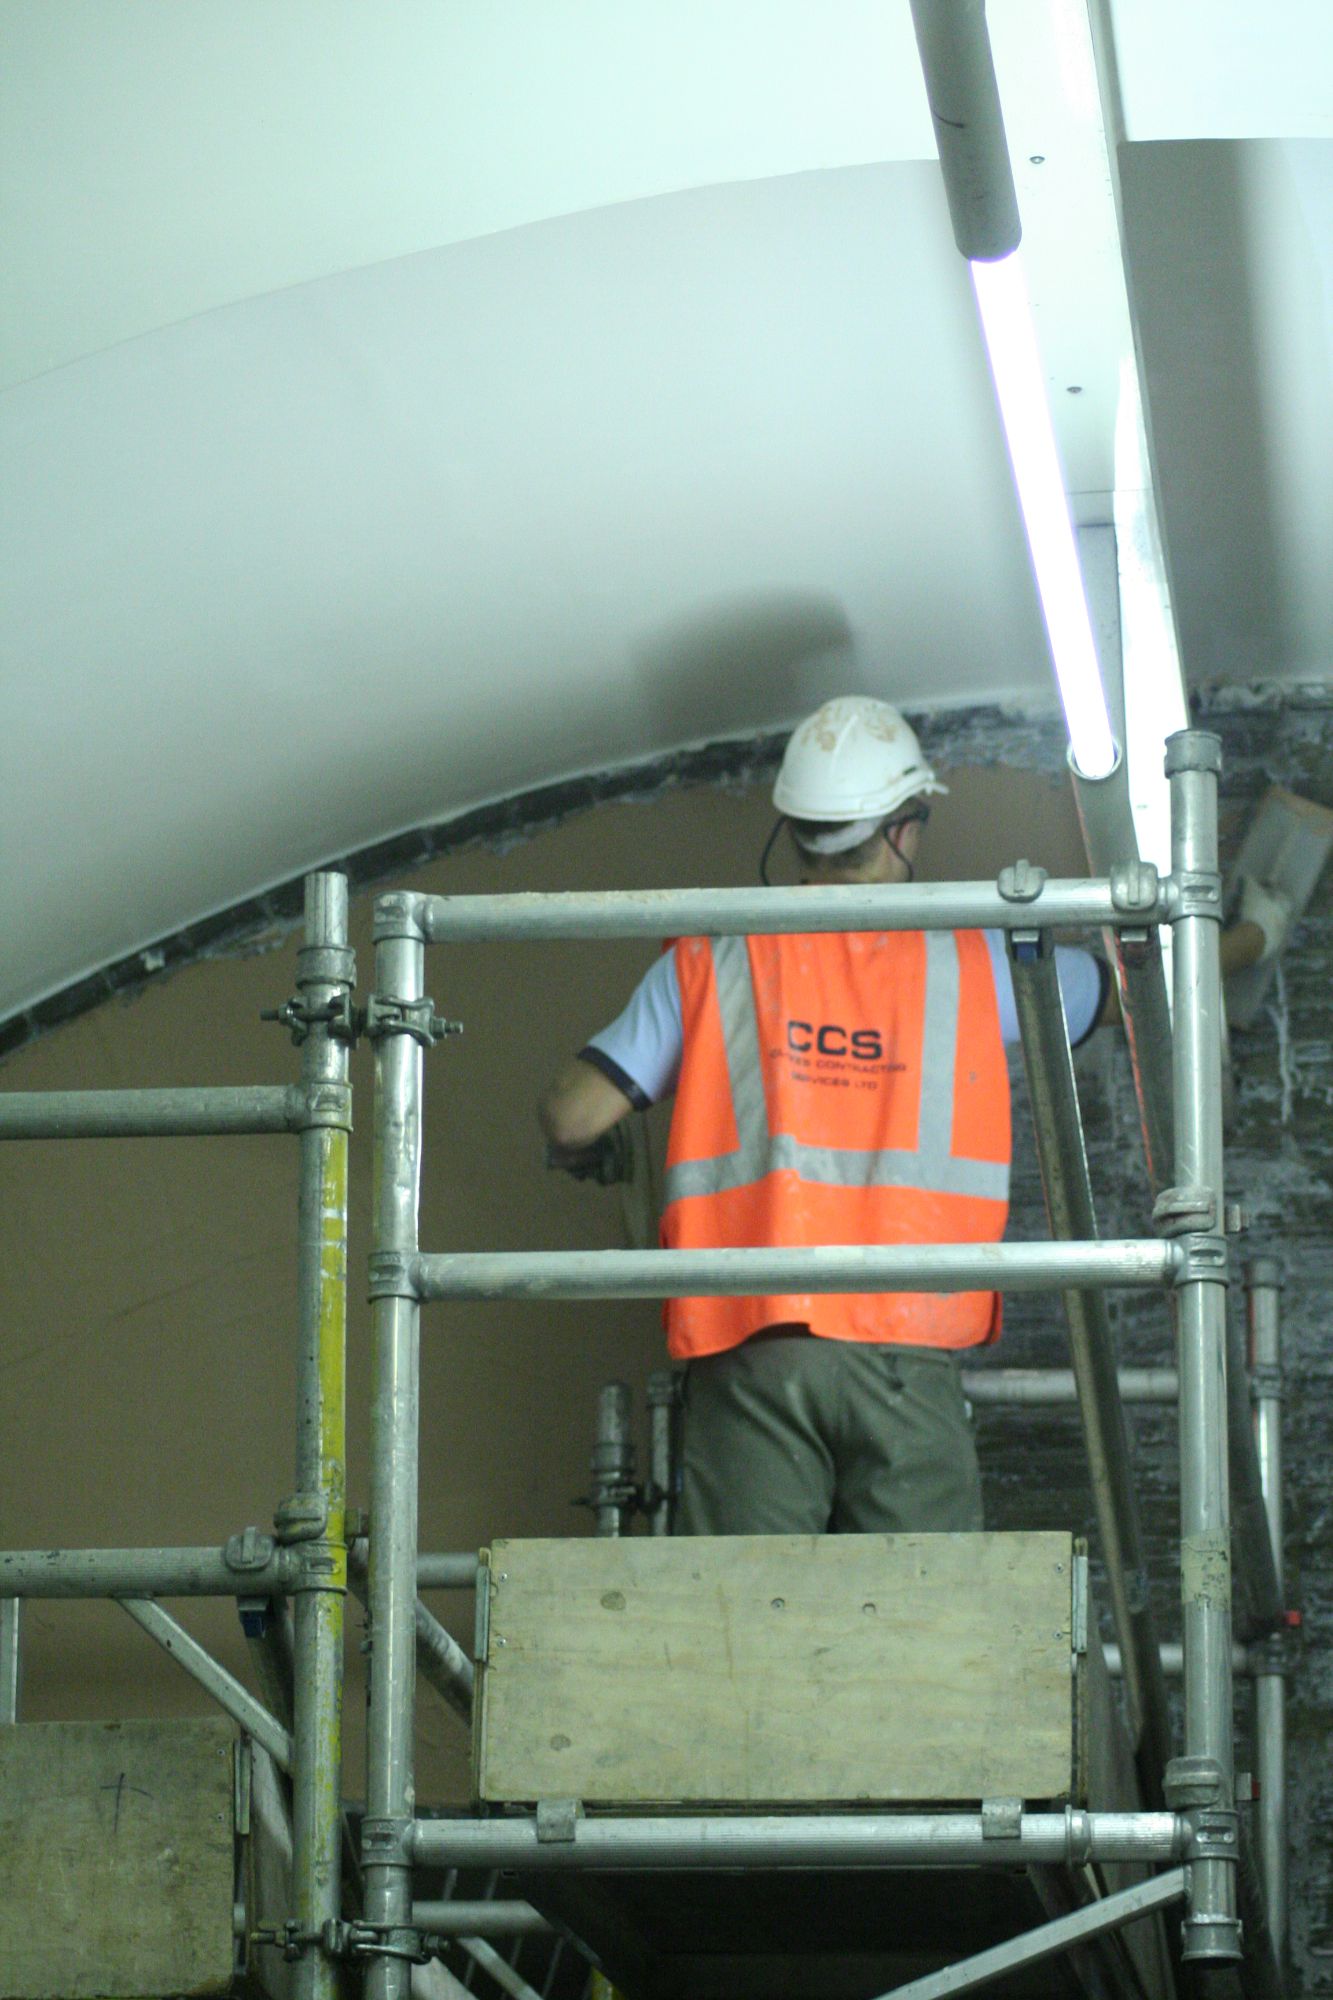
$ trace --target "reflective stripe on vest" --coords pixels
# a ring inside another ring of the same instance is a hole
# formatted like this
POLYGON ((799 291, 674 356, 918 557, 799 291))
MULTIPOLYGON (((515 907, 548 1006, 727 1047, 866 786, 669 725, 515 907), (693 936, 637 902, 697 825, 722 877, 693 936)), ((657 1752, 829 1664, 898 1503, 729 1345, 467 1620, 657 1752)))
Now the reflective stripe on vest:
MULTIPOLYGON (((681 1248, 784 1244, 997 1241, 1008 1213, 1009 1096, 992 963, 984 936, 967 933, 681 940, 675 948, 685 1039, 669 1144, 663 1242, 681 1248)), ((765 1328, 795 1324, 832 1339, 959 1350, 996 1338, 1001 1303, 993 1292, 895 1293, 680 1298, 665 1302, 668 1345, 673 1358, 693 1359, 724 1352, 765 1328)))
POLYGON ((952 933, 925 933, 926 982, 916 1150, 869 1150, 807 1145, 788 1134, 770 1132, 749 954, 744 937, 715 938, 710 944, 733 1111, 739 1139, 738 1149, 718 1157, 672 1163, 666 1172, 665 1197, 668 1204, 690 1197, 720 1194, 756 1183, 769 1173, 788 1169, 810 1183, 835 1187, 905 1188, 1003 1202, 1007 1199, 1009 1172, 1007 1163, 955 1157, 950 1150, 953 1116, 955 1055, 959 1020, 960 974, 957 943, 952 933))

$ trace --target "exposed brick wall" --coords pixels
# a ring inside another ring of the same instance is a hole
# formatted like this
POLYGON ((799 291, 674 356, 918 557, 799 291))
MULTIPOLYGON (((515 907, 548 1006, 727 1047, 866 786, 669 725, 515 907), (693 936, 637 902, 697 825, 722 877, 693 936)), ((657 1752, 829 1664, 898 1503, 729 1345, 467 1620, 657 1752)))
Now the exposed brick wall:
MULTIPOLYGON (((1304 1630, 1289 1691, 1293 1990, 1306 1995, 1333 1994, 1333 1484, 1330 1479, 1333 1389, 1333 867, 1286 951, 1269 1005, 1251 1029, 1231 1037, 1238 1103, 1227 1146, 1228 1195, 1243 1200, 1253 1220, 1237 1256, 1272 1251, 1285 1261, 1284 1327, 1288 1601, 1304 1611, 1304 1630)), ((1333 806, 1333 687, 1222 693, 1196 701, 1195 720, 1222 737, 1224 866, 1264 788, 1275 782, 1333 806)), ((992 1519, 996 1525, 1036 1528, 1079 1522, 1096 1542, 1076 1417, 1071 1413, 985 1412, 979 1424, 992 1519)), ((1135 1102, 1123 1037, 1106 1031, 1079 1052, 1076 1064, 1100 1227, 1106 1235, 1150 1233, 1135 1102)), ((1129 1414, 1160 1629, 1165 1637, 1179 1637, 1176 1573, 1177 1485, 1174 1412, 1139 1409, 1129 1414)), ((1017 1297, 1008 1304, 1004 1346, 995 1359, 1006 1365, 1068 1365, 1059 1301, 1017 1297)), ((1174 1359, 1167 1311, 1156 1296, 1126 1294, 1111 1305, 1124 1365, 1169 1365, 1174 1359)), ((1021 1114, 1017 1120, 1012 1235, 1041 1235, 1045 1218, 1030 1129, 1021 1114)), ((1057 769, 1062 751, 1058 733, 1024 720, 1000 746, 1005 757, 1057 769)), ((945 762, 965 762, 969 717, 957 718, 965 742, 955 751, 948 717, 931 722, 931 746, 945 762)), ((1248 1729, 1248 1684, 1238 1692, 1238 1721, 1248 1729)), ((1024 1098, 1020 1064, 1015 1101, 1024 1098)))

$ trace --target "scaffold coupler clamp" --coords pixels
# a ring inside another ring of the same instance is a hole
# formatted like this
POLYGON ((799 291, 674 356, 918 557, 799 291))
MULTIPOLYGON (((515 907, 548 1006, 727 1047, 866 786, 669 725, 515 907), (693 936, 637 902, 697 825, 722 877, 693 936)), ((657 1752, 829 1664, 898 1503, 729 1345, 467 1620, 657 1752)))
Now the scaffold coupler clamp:
POLYGON ((441 1040, 463 1034, 463 1023, 436 1014, 432 999, 427 996, 413 1000, 386 994, 371 994, 360 1017, 362 1031, 367 1039, 373 1042, 395 1034, 407 1034, 425 1048, 431 1048, 441 1040))
POLYGON ((287 1587, 294 1592, 317 1591, 344 1594, 347 1588, 347 1560, 345 1544, 329 1535, 330 1513, 326 1496, 317 1492, 297 1492, 284 1499, 275 1512, 274 1522, 277 1541, 290 1550, 295 1571, 287 1587))
POLYGON ((1226 1236, 1220 1224, 1217 1199, 1211 1188, 1193 1185, 1165 1188, 1154 1203, 1152 1219, 1155 1232, 1175 1242, 1179 1254, 1173 1278, 1176 1286, 1201 1281, 1228 1283, 1229 1254, 1226 1236))
POLYGON ((1001 869, 997 882, 998 894, 1007 901, 1024 904, 1036 901, 1049 878, 1045 868, 1023 859, 1001 869))
POLYGON ((359 1919, 330 1918, 317 1930, 303 1929, 297 1919, 288 1918, 280 1925, 263 1926, 249 1933, 252 1944, 280 1949, 285 1962, 296 1963, 313 1947, 319 1947, 328 1958, 345 1961, 381 1956, 393 1957, 414 1964, 427 1964, 432 1955, 418 1931, 409 1926, 378 1925, 359 1919))
MULTIPOLYGON (((420 1932, 410 1923, 381 1923, 357 1920, 348 1926, 348 1956, 359 1959, 387 1958, 413 1964, 426 1964, 432 1956, 420 1932)), ((386 1868, 401 1871, 410 1879, 412 1863, 411 1842, 414 1822, 410 1817, 364 1816, 361 1825, 361 1858, 363 1870, 386 1868)))
POLYGON ((294 1046, 302 1046, 315 1026, 325 1026, 333 1039, 355 1046, 361 1023, 361 1012, 353 1006, 350 988, 345 988, 323 1003, 312 1004, 300 993, 274 1009, 260 1010, 260 1021, 277 1023, 288 1029, 294 1046))
POLYGON ((1115 932, 1118 949, 1130 963, 1143 962, 1157 945, 1156 926, 1163 903, 1161 877, 1155 864, 1137 858, 1111 867, 1108 879, 1111 901, 1116 914, 1115 932))
MULTIPOLYGON (((997 879, 997 891, 1004 900, 1021 905, 1034 903, 1039 897, 1048 878, 1046 869, 1021 858, 1015 863, 1002 869, 997 879)), ((1008 930, 1008 946, 1011 957, 1020 964, 1034 962, 1045 956, 1049 941, 1045 932, 1035 927, 1008 930)))
POLYGON ((1230 1784, 1219 1762, 1208 1755, 1193 1755, 1174 1758, 1167 1767, 1163 1786, 1167 1805, 1185 1821, 1189 1832, 1186 1858, 1191 1872, 1182 1935, 1182 1957, 1187 1961, 1212 1960, 1238 1961, 1242 1955, 1242 1926, 1234 1911, 1240 1848, 1239 1819, 1230 1784))
POLYGON ((368 1297, 372 1303, 379 1299, 392 1297, 414 1299, 419 1296, 414 1269, 415 1259, 414 1255, 392 1250, 372 1251, 368 1259, 369 1271, 368 1297))

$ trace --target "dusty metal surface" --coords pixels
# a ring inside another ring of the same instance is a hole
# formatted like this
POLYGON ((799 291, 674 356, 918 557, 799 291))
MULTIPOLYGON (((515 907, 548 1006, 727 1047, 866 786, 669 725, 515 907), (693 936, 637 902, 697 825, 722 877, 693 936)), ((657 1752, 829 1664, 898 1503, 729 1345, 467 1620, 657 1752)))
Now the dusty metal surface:
MULTIPOLYGON (((1227 1149, 1227 1195, 1249 1211, 1250 1227, 1234 1244, 1237 1273, 1246 1256, 1274 1251, 1286 1261, 1283 1325, 1287 1375, 1284 1426, 1288 1502, 1287 1599, 1303 1613, 1290 1688, 1291 1917, 1293 1993, 1333 1995, 1333 1759, 1333 1512, 1326 1475, 1333 1422, 1333 1360, 1327 1335, 1328 1299, 1333 1287, 1333 1024, 1328 997, 1333 968, 1333 875, 1330 870, 1297 928, 1265 1009, 1252 1027, 1231 1037, 1238 1103, 1227 1149)), ((1278 782, 1323 804, 1333 804, 1333 686, 1222 692, 1195 701, 1194 720, 1223 737, 1222 834, 1224 867, 1267 785, 1278 782)), ((1076 1423, 1068 1412, 985 1409, 977 1419, 991 1522, 1009 1528, 1071 1527, 1097 1541, 1076 1423)), ((1095 1036, 1075 1057, 1099 1222, 1108 1237, 1149 1226, 1136 1107, 1124 1040, 1112 1031, 1095 1036)), ((1164 1636, 1178 1635, 1174 1413, 1142 1406, 1128 1413, 1146 1532, 1154 1609, 1164 1636)), ((1007 1302, 1005 1336, 994 1362, 1010 1367, 1064 1366, 1066 1343, 1058 1300, 1016 1296, 1007 1302)), ((1165 1301, 1121 1294, 1110 1303, 1121 1366, 1168 1366, 1175 1357, 1165 1301)), ((1041 1231, 1042 1193, 1028 1120, 1016 1116, 1012 1233, 1020 1237, 1041 1231)), ((1039 728, 1000 722, 988 754, 1053 770, 1060 750, 1039 728)), ((974 723, 962 715, 955 748, 947 716, 932 724, 932 748, 941 759, 959 765, 979 743, 974 723)), ((1250 1768, 1248 1687, 1238 1695, 1241 1768, 1250 1768)), ((1015 1069, 1015 1105, 1025 1103, 1020 1063, 1015 1069)), ((1244 1312, 1237 1283, 1232 1310, 1244 1312)))

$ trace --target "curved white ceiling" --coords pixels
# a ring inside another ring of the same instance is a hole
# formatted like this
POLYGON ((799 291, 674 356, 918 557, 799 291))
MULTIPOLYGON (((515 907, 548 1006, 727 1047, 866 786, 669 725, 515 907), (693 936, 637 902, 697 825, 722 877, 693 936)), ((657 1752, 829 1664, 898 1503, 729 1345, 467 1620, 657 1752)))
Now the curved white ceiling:
MULTIPOLYGON (((11 299, 0 409, 6 511, 0 889, 6 929, 0 1016, 312 863, 524 786, 787 720, 837 681, 921 702, 1046 695, 1048 668, 968 289, 945 218, 906 0, 673 0, 673 4, 324 0, 13 0, 2 12, 1 241, 11 299)), ((1259 150, 1140 147, 1127 186, 1184 654, 1194 676, 1330 672, 1333 604, 1327 555, 1333 209, 1325 0, 1216 0, 1202 41, 1193 0, 1114 0, 1121 80, 1132 138, 1281 138, 1259 150)), ((1073 0, 1005 0, 1053 35, 1073 0)), ((1069 354, 1093 342, 1085 302, 1062 305, 1069 354)))
POLYGON ((545 779, 791 718, 837 675, 913 700, 939 685, 961 696, 1045 689, 1047 670, 1004 459, 935 171, 921 164, 800 177, 627 204, 348 274, 212 313, 119 347, 9 393, 0 406, 0 448, 25 496, 9 537, 16 573, 5 617, 26 671, 10 712, 42 799, 7 794, 6 898, 21 896, 32 852, 60 883, 65 935, 56 941, 41 897, 8 965, 46 990, 122 947, 130 884, 142 944, 179 920, 381 835, 545 779), (144 871, 143 822, 191 828, 167 866, 144 871), (939 579, 963 564, 962 583, 941 600, 939 579))

